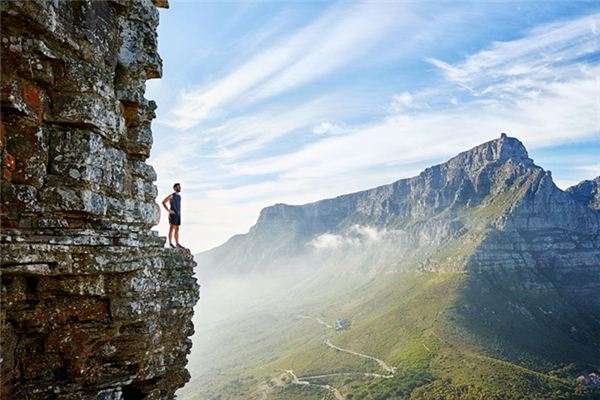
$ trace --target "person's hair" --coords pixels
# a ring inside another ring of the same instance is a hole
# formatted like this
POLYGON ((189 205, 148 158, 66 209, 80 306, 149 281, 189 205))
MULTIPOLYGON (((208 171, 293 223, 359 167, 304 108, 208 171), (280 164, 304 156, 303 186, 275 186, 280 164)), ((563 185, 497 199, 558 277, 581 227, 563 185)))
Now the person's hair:
POLYGON ((174 189, 178 186, 180 186, 180 183, 176 183, 173 185, 173 189, 174 189))

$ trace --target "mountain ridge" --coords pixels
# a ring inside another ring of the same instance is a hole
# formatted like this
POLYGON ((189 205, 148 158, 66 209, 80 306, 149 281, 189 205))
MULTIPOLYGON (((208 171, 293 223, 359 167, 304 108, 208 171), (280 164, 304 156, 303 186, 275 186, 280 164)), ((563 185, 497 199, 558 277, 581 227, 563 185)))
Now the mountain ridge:
POLYGON ((471 168, 469 172, 474 172, 492 163, 501 162, 505 162, 509 160, 516 160, 528 165, 534 166, 533 160, 529 158, 527 151, 523 145, 518 139, 509 137, 504 133, 502 133, 500 139, 493 140, 474 147, 469 150, 462 152, 443 163, 432 166, 427 168, 418 175, 414 177, 400 179, 391 183, 372 188, 300 205, 290 205, 283 203, 278 203, 272 206, 266 207, 261 210, 257 224, 261 222, 261 218, 267 218, 273 214, 276 214, 275 210, 279 210, 283 208, 290 208, 314 206, 329 202, 372 192, 377 191, 382 191, 406 183, 415 181, 419 179, 434 179, 435 174, 441 169, 446 166, 450 169, 459 169, 467 165, 472 165, 476 168, 471 168))
MULTIPOLYGON (((257 223, 244 235, 236 235, 223 245, 199 255, 205 264, 238 265, 235 271, 241 273, 264 267, 265 262, 276 262, 277 258, 301 256, 319 235, 338 234, 358 226, 405 232, 404 247, 421 248, 434 244, 440 245, 468 234, 471 242, 481 242, 489 229, 513 230, 558 229, 577 230, 588 235, 596 235, 600 225, 600 213, 573 199, 572 195, 559 189, 552 181, 551 173, 536 165, 521 142, 503 133, 499 138, 474 147, 453 157, 446 162, 427 168, 415 177, 401 179, 386 185, 301 205, 274 204, 261 210, 257 223)), ((449 268, 457 270, 466 268, 466 261, 456 259, 449 268)), ((407 256, 396 251, 390 257, 407 256)))
POLYGON ((566 191, 570 193, 579 201, 583 204, 594 209, 600 210, 600 176, 599 176, 591 180, 585 180, 577 184, 566 189, 566 191))

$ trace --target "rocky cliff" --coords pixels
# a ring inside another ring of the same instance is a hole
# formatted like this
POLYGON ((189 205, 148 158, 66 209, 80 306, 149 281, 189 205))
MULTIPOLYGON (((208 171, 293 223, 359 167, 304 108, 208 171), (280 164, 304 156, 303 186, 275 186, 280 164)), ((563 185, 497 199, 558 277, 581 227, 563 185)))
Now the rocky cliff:
POLYGON ((570 193, 575 197, 576 200, 589 207, 600 210, 600 176, 599 176, 592 180, 587 180, 583 181, 578 184, 571 187, 566 190, 570 193))
POLYGON ((109 1, 15 0, 1 2, 2 52, 0 150, 2 155, 1 202, 1 397, 15 399, 167 399, 190 378, 185 366, 191 344, 193 307, 198 298, 198 285, 192 275, 195 264, 189 252, 163 249, 164 239, 150 228, 159 222, 154 169, 146 163, 152 144, 151 124, 156 104, 144 98, 145 80, 161 77, 161 60, 156 51, 158 15, 157 6, 167 6, 166 1, 109 1))
MULTIPOLYGON (((420 265, 420 270, 437 271, 480 271, 489 268, 511 268, 527 265, 572 265, 576 262, 582 268, 600 268, 600 212, 586 205, 593 200, 580 200, 570 192, 561 191, 553 182, 550 173, 533 163, 521 141, 503 134, 499 138, 477 146, 456 156, 444 163, 428 168, 417 176, 372 189, 298 206, 279 204, 263 209, 257 222, 246 235, 235 236, 222 246, 200 256, 207 269, 245 271, 262 268, 269 262, 276 266, 295 257, 304 257, 315 240, 327 234, 330 239, 343 238, 350 233, 371 228, 382 245, 373 247, 382 263, 420 265), (387 260, 380 259, 385 252, 387 260)), ((593 279, 595 288, 600 288, 600 281, 593 279)))

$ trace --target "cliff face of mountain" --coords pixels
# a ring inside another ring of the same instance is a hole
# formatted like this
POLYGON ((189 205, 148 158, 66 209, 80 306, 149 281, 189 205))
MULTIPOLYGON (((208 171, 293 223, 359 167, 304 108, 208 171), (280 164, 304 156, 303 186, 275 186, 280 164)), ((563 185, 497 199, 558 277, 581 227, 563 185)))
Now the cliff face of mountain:
POLYGON ((161 60, 156 51, 158 16, 157 6, 167 6, 166 1, 60 1, 32 0, 1 2, 2 52, 0 150, 2 155, 1 198, 1 368, 0 397, 15 399, 81 398, 100 399, 167 399, 190 378, 185 368, 191 345, 193 307, 198 298, 198 285, 192 275, 195 263, 189 252, 164 250, 164 239, 150 228, 159 222, 160 213, 156 202, 156 173, 146 162, 153 142, 150 127, 156 104, 144 98, 145 80, 161 77, 161 60))
POLYGON ((580 183, 569 188, 566 191, 570 193, 581 203, 591 208, 595 209, 600 210, 600 176, 599 176, 592 180, 587 180, 580 182, 580 183))
POLYGON ((388 262, 395 263, 400 259, 419 260, 420 270, 437 271, 477 271, 489 268, 511 268, 532 263, 533 258, 546 266, 558 264, 597 267, 600 259, 598 236, 600 229, 600 213, 577 200, 572 193, 564 192, 554 185, 550 173, 535 165, 520 141, 502 134, 500 138, 483 144, 460 154, 445 163, 428 168, 416 177, 372 189, 300 206, 280 204, 263 209, 256 225, 245 235, 238 235, 222 246, 202 255, 201 259, 218 269, 246 272, 263 267, 265 262, 302 256, 314 241, 323 235, 342 235, 352 229, 375 228, 394 250, 390 252, 388 262), (514 258, 513 251, 523 255, 514 258))

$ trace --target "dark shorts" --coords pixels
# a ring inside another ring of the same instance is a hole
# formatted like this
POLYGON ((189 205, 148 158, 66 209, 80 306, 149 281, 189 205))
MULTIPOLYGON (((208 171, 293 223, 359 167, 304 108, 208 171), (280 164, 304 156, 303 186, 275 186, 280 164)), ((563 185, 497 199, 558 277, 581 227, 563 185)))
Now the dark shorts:
POLYGON ((181 217, 179 214, 173 213, 171 214, 169 214, 169 224, 172 225, 181 225, 181 217))

